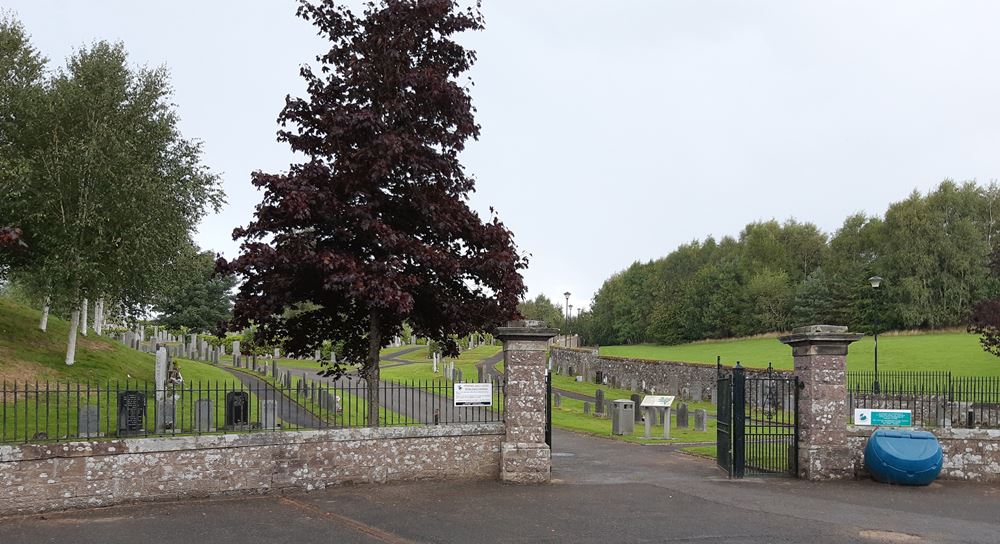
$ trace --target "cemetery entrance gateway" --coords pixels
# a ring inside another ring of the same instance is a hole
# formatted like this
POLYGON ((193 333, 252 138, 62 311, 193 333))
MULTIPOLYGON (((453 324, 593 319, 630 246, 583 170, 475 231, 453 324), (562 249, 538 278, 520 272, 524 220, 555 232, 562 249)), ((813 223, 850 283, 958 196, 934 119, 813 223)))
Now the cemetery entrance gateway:
POLYGON ((797 377, 775 376, 770 364, 767 372, 747 377, 745 369, 738 363, 727 376, 718 363, 717 402, 717 463, 733 478, 741 478, 747 475, 763 476, 768 475, 798 476, 798 410, 799 382, 797 377))

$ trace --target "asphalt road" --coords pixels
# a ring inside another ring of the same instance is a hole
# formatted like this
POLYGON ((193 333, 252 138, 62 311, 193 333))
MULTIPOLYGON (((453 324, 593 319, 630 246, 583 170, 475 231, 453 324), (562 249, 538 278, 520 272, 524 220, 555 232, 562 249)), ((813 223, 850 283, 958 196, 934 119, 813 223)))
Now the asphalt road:
POLYGON ((781 478, 728 481, 712 462, 654 446, 641 446, 556 431, 553 457, 555 481, 550 485, 525 487, 489 482, 424 482, 371 486, 349 486, 286 496, 254 496, 171 503, 147 504, 0 520, 0 542, 7 544, 52 542, 93 543, 210 543, 489 542, 532 542, 615 543, 645 542, 826 543, 859 542, 999 542, 1000 534, 1000 487, 952 482, 936 483, 924 488, 893 487, 870 482, 813 483, 781 478))

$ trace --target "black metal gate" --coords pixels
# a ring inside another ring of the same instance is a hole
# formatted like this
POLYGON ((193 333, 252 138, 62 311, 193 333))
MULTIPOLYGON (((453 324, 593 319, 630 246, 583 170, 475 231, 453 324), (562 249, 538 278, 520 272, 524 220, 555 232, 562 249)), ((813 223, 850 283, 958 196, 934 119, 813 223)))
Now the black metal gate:
POLYGON ((748 377, 744 368, 738 363, 729 376, 725 375, 719 365, 717 404, 717 463, 734 478, 741 478, 747 475, 783 475, 796 476, 798 471, 798 421, 797 408, 799 387, 797 377, 776 376, 770 365, 766 374, 758 374, 748 377))

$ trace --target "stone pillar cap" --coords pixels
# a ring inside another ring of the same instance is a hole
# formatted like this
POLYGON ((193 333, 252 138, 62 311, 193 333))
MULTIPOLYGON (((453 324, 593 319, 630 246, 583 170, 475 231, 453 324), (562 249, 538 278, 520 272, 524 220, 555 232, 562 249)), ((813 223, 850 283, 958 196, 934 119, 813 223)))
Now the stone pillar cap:
POLYGON ((855 342, 864 336, 862 333, 854 333, 848 332, 848 327, 844 326, 828 325, 819 324, 794 328, 790 335, 782 336, 777 339, 784 344, 794 344, 806 342, 849 343, 855 342))
POLYGON ((559 329, 555 328, 547 327, 544 321, 534 320, 516 320, 508 322, 506 326, 498 328, 494 336, 501 340, 525 339, 538 340, 546 340, 559 334, 559 329))

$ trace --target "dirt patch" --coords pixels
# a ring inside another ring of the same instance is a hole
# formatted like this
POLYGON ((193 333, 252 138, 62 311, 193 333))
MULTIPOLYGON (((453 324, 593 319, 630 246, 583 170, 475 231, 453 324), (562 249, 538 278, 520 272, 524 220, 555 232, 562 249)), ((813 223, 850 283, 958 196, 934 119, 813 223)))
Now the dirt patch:
POLYGON ((0 381, 5 381, 19 383, 41 381, 55 378, 55 373, 50 369, 38 365, 14 359, 10 349, 0 348, 0 381))
POLYGON ((113 350, 113 345, 106 341, 87 338, 79 336, 77 342, 78 347, 81 347, 88 350, 103 351, 109 351, 113 350))

